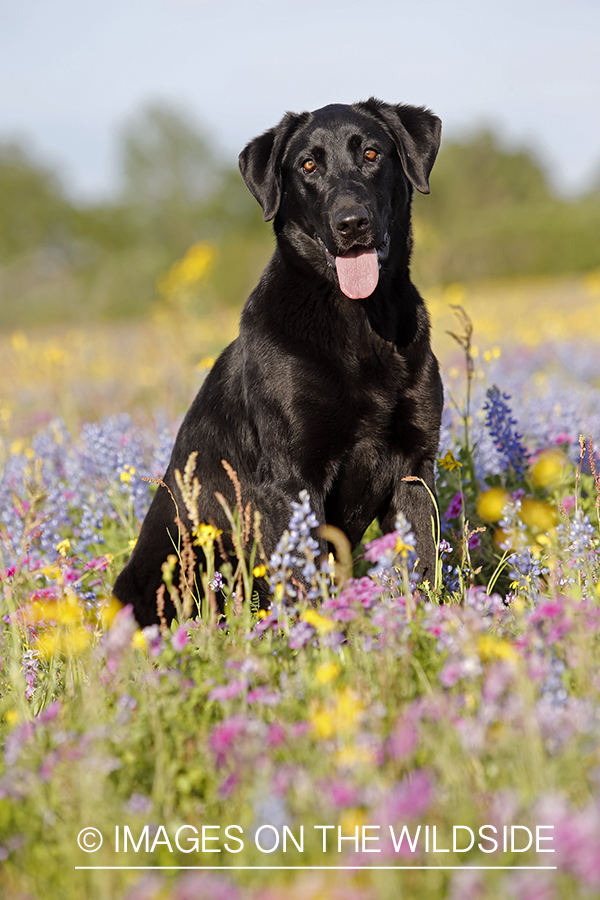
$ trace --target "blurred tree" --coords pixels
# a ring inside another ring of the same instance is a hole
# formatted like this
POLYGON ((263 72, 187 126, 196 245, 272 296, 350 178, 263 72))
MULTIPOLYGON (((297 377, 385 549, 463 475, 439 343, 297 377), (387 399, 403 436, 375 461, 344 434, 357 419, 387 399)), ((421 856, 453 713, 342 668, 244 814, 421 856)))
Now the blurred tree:
POLYGON ((427 204, 427 214, 437 219, 456 215, 462 211, 548 201, 551 197, 545 174, 536 159, 526 150, 510 151, 502 148, 497 137, 488 130, 484 130, 463 141, 450 142, 444 145, 431 175, 431 202, 427 204))
POLYGON ((439 283, 511 276, 560 274, 592 269, 600 265, 600 244, 594 237, 600 226, 600 204, 591 197, 564 201, 553 194, 541 165, 528 150, 506 150, 492 132, 482 131, 465 140, 444 143, 431 175, 431 196, 416 195, 414 200, 415 242, 414 268, 417 281, 425 286, 439 283))
POLYGON ((161 105, 152 105, 134 117, 124 130, 122 151, 123 201, 145 242, 153 244, 158 276, 197 243, 209 241, 224 250, 214 255, 214 263, 197 302, 209 302, 211 297, 225 303, 240 303, 254 285, 268 257, 272 245, 270 229, 264 228, 259 207, 244 185, 237 167, 230 159, 225 159, 196 123, 183 111, 161 105))
POLYGON ((0 260, 6 261, 39 247, 58 247, 70 235, 72 227, 72 208, 66 198, 58 177, 50 170, 34 161, 24 148, 14 143, 0 145, 0 260))
POLYGON ((220 186, 222 162, 217 160, 209 140, 184 113, 164 105, 153 105, 143 110, 125 126, 122 141, 123 201, 129 207, 137 225, 148 232, 147 236, 168 247, 173 252, 180 253, 201 236, 204 206, 220 186))

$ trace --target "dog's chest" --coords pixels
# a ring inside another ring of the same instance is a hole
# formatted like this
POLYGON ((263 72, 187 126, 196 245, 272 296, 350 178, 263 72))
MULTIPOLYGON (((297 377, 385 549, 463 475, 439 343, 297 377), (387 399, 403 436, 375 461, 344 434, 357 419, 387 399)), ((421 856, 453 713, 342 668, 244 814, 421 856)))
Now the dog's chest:
POLYGON ((344 358, 322 360, 318 367, 308 366, 299 378, 291 401, 292 411, 291 419, 294 436, 293 444, 300 457, 311 467, 322 466, 330 473, 339 470, 340 465, 351 466, 353 459, 360 459, 360 468, 380 465, 380 457, 389 455, 391 447, 397 443, 406 419, 410 416, 410 374, 403 359, 388 345, 382 353, 348 355, 344 358))

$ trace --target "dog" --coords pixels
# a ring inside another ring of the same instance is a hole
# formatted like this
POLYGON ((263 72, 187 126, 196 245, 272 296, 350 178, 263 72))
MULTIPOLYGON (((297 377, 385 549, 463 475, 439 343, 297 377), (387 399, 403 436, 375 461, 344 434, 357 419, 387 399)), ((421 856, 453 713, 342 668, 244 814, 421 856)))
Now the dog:
MULTIPOLYGON (((235 505, 233 485, 221 461, 226 460, 237 473, 245 501, 261 512, 263 547, 268 558, 290 520, 291 504, 305 488, 318 522, 340 528, 355 549, 370 523, 377 518, 384 533, 393 530, 398 512, 404 512, 416 537, 419 577, 433 581, 436 551, 432 530, 433 502, 424 485, 404 480, 407 475, 422 479, 435 497, 434 462, 438 446, 443 397, 439 368, 430 344, 430 324, 424 302, 410 279, 409 264, 412 245, 410 214, 413 189, 429 194, 429 176, 440 145, 441 121, 425 107, 388 104, 373 98, 351 105, 332 104, 312 112, 287 113, 278 125, 251 141, 240 154, 239 165, 244 182, 262 208, 265 221, 273 220, 277 248, 242 311, 239 336, 223 351, 206 378, 179 430, 164 481, 154 496, 131 557, 113 587, 122 604, 131 604, 140 627, 157 622, 157 592, 162 582, 161 566, 178 541, 174 499, 187 529, 191 528, 174 474, 197 451, 197 475, 202 487, 198 502, 199 520, 222 529, 226 552, 231 552, 228 521, 214 493, 218 492, 235 505)), ((167 596, 163 615, 170 620, 175 611, 167 596)), ((268 606, 268 586, 260 586, 261 605, 268 606)))

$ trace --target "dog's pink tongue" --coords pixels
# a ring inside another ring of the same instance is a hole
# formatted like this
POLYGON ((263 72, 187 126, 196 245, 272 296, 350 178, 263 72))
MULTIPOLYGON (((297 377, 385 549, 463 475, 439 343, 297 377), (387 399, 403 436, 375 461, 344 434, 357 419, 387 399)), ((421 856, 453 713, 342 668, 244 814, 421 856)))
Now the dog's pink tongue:
POLYGON ((352 299, 364 299, 371 295, 377 286, 379 275, 379 267, 376 249, 354 248, 346 253, 335 258, 336 267, 340 288, 345 295, 352 299))

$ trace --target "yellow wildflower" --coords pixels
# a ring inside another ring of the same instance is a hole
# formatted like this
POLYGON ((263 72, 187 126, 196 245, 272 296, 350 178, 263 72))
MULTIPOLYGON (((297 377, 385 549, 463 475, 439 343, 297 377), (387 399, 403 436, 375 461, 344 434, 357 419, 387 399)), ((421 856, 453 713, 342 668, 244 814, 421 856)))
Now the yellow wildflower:
POLYGON ((307 609, 303 615, 304 620, 314 627, 318 631, 324 633, 334 630, 335 626, 334 622, 322 616, 313 609, 307 609))
POLYGON ((196 539, 194 542, 195 545, 208 548, 213 545, 218 536, 222 534, 222 530, 216 528, 214 525, 202 523, 193 532, 196 539))
POLYGON ((70 551, 71 547, 70 538, 65 538, 56 545, 56 549, 59 554, 65 559, 70 551))
POLYGON ((321 684, 325 684, 336 678, 341 673, 341 667, 336 663, 330 663, 328 664, 323 664, 317 668, 315 675, 317 680, 321 684))
POLYGON ((44 357, 47 363, 51 365, 56 365, 64 363, 66 360, 66 352, 59 346, 55 343, 51 342, 44 347, 44 357))
POLYGON ((360 830, 367 822, 365 811, 359 808, 350 807, 342 811, 339 821, 339 825, 343 834, 346 835, 355 833, 356 826, 360 830))
POLYGON ((498 359, 501 355, 501 350, 497 345, 490 350, 486 350, 483 355, 486 362, 490 362, 493 359, 498 359))
POLYGON ((339 765, 344 768, 348 768, 360 764, 367 766, 373 766, 376 762, 376 755, 373 747, 361 746, 351 744, 340 749, 336 755, 336 760, 339 765))
POLYGON ((339 734, 351 732, 357 719, 362 712, 363 706, 356 693, 347 688, 335 695, 333 702, 329 700, 326 704, 318 706, 309 718, 318 737, 326 739, 339 734))
POLYGON ((398 537, 395 547, 395 552, 401 556, 405 560, 407 559, 409 554, 414 551, 414 546, 405 543, 401 537, 398 537))
POLYGON ((521 502, 520 518, 526 525, 534 531, 543 532, 547 532, 557 524, 558 518, 557 511, 549 504, 530 497, 524 497, 521 502))
POLYGON ((66 595, 64 599, 56 601, 55 608, 54 617, 57 623, 68 626, 72 625, 81 621, 83 613, 76 596, 71 589, 66 595))
POLYGON ((142 631, 138 629, 132 637, 131 642, 131 646, 135 649, 142 650, 146 650, 146 641, 142 631))
POLYGON ((111 626, 116 615, 123 607, 119 600, 114 595, 109 598, 106 598, 102 604, 99 611, 100 615, 100 622, 103 630, 108 630, 111 626))
POLYGON ((446 286, 444 290, 444 300, 449 304, 460 305, 464 303, 466 296, 466 288, 462 283, 458 282, 456 283, 452 283, 446 286))
POLYGON ((334 731, 333 717, 331 713, 324 710, 319 710, 310 717, 310 720, 313 728, 319 738, 326 739, 332 736, 334 731))
POLYGON ((518 659, 518 655, 513 646, 507 641, 501 638, 491 635, 483 635, 478 638, 477 645, 481 660, 500 659, 514 660, 518 659))
POLYGON ((507 502, 510 498, 508 493, 503 487, 494 487, 481 493, 478 498, 476 504, 477 515, 482 519, 489 522, 498 522, 502 516, 503 509, 507 502))
POLYGON ((49 602, 36 600, 23 610, 23 616, 26 622, 31 623, 39 623, 45 621, 54 619, 55 603, 51 601, 49 602))
POLYGON ((253 576, 256 578, 261 578, 265 576, 267 572, 267 568, 264 564, 260 564, 262 565, 255 566, 253 570, 253 576))
POLYGON ((349 689, 346 689, 338 695, 336 711, 343 721, 348 724, 352 724, 357 718, 362 711, 363 706, 356 693, 349 689))
POLYGON ((41 571, 44 576, 50 580, 55 580, 58 582, 62 582, 62 573, 60 567, 55 563, 50 564, 50 565, 43 567, 41 571))
POLYGON ((52 629, 45 632, 38 637, 33 646, 41 658, 46 659, 51 659, 60 649, 60 635, 57 629, 52 629))
POLYGON ((463 464, 457 460, 451 450, 449 449, 446 453, 444 457, 438 459, 438 464, 443 468, 450 472, 462 467, 463 464))
POLYGON ((61 635, 60 648, 64 653, 70 656, 76 655, 82 652, 89 644, 91 640, 91 632, 81 624, 71 628, 65 629, 61 635))
POLYGON ((20 331, 15 331, 11 336, 11 343, 13 348, 16 353, 22 353, 28 349, 29 343, 27 336, 24 332, 20 331))
POLYGON ((216 248, 205 242, 198 242, 190 247, 182 259, 176 261, 169 270, 157 279, 157 289, 166 300, 187 300, 207 274, 216 254, 216 248))
POLYGON ((533 485, 538 488, 551 490, 559 484, 563 476, 565 465, 565 459, 563 454, 556 448, 550 448, 541 452, 538 457, 530 472, 533 485))
POLYGON ((131 482, 131 478, 136 474, 136 468, 132 466, 126 465, 123 469, 120 474, 120 478, 121 482, 128 484, 131 482))

